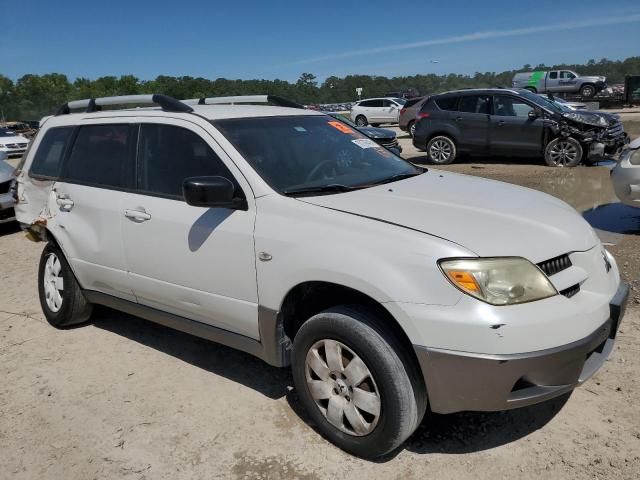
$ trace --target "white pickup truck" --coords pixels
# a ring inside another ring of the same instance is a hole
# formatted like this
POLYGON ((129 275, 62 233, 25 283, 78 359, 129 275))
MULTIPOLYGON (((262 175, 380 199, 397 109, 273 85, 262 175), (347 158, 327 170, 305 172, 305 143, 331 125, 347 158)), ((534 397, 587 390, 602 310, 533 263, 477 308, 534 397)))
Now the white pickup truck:
POLYGON ((575 93, 579 93, 582 97, 591 98, 606 87, 606 77, 600 76, 581 76, 574 72, 569 70, 553 70, 551 71, 537 71, 516 73, 513 78, 512 83, 512 88, 524 88, 536 93, 560 92, 575 93))

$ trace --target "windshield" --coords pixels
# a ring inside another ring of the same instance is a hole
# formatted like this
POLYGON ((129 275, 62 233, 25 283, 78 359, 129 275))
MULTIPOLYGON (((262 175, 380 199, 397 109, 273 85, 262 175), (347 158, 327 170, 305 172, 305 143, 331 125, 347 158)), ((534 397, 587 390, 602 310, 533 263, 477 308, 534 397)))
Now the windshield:
POLYGON ((558 113, 563 113, 564 109, 554 102, 549 99, 533 93, 527 90, 518 90, 519 95, 526 99, 527 99, 539 106, 548 110, 558 113))
POLYGON ((418 169, 359 132, 331 116, 303 116, 245 118, 218 120, 212 122, 235 147, 270 186, 280 193, 290 194, 297 190, 315 190, 335 188, 327 193, 335 193, 338 187, 344 189, 363 188, 395 179, 422 173, 424 169, 418 169))
POLYGON ((404 105, 406 102, 406 100, 402 98, 395 98, 395 97, 391 99, 402 105, 404 105))
POLYGON ((336 113, 330 113, 329 115, 351 126, 352 127, 357 128, 356 124, 352 122, 349 118, 342 114, 336 113))
POLYGON ((0 137, 12 137, 16 136, 15 132, 5 128, 1 129, 0 130, 0 137))

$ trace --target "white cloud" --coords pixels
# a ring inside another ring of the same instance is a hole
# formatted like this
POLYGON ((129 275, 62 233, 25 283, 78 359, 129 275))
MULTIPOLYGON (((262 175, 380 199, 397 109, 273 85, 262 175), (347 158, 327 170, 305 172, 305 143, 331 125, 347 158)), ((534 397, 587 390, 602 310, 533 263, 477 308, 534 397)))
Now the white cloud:
POLYGON ((371 54, 381 53, 439 45, 466 42, 489 39, 528 35, 552 31, 586 28, 619 24, 640 22, 640 14, 635 13, 630 15, 611 17, 542 25, 516 29, 491 31, 484 31, 463 35, 440 38, 408 43, 398 44, 372 48, 342 52, 304 59, 293 63, 295 65, 312 63, 371 54))

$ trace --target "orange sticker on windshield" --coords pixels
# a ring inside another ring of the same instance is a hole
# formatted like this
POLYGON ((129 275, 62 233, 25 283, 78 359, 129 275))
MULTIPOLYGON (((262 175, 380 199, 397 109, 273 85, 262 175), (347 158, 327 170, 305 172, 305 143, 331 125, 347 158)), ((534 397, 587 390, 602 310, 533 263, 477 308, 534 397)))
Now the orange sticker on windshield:
POLYGON ((343 123, 339 121, 329 121, 328 124, 345 134, 354 134, 353 130, 343 123))

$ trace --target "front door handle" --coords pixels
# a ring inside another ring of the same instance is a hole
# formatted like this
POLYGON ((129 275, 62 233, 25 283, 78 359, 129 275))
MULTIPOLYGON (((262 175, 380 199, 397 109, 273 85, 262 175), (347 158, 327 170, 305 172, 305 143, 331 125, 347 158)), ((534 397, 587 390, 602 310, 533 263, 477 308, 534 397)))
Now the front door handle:
POLYGON ((145 209, 140 210, 130 209, 125 209, 124 214, 127 218, 137 223, 141 223, 149 220, 152 218, 150 214, 146 213, 145 209))
POLYGON ((463 117, 459 116, 455 118, 456 123, 457 122, 461 122, 463 119, 463 117))
POLYGON ((499 127, 503 127, 505 125, 505 121, 502 121, 502 120, 498 122, 497 125, 499 127))
POLYGON ((58 195, 56 198, 56 202, 60 209, 60 210, 65 211, 70 211, 74 206, 74 201, 66 195, 58 195))

